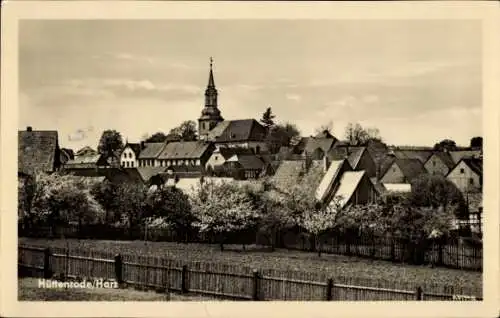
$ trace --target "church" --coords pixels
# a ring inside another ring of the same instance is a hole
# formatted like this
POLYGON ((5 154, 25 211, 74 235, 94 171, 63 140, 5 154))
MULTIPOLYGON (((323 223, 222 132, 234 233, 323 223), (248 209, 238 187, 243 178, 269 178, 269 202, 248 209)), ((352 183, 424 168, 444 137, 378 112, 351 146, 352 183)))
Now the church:
POLYGON ((213 60, 210 58, 210 67, 208 84, 205 93, 205 105, 201 112, 201 116, 198 120, 198 130, 200 140, 214 143, 217 148, 240 148, 251 149, 256 154, 267 151, 265 142, 266 136, 266 130, 257 120, 253 119, 226 120, 222 117, 218 102, 218 93, 215 84, 213 72, 213 60))

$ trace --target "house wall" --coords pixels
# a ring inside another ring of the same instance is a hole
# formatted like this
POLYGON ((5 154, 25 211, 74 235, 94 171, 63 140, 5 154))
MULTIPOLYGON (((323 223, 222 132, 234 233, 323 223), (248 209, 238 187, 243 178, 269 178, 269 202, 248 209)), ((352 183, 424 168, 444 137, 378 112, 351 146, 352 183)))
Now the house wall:
POLYGON ((256 153, 257 147, 260 148, 260 152, 265 152, 268 150, 266 142, 262 141, 246 141, 242 142, 234 142, 216 143, 216 146, 220 147, 239 148, 253 149, 256 153))
POLYGON ((348 204, 367 204, 375 202, 377 198, 377 193, 373 185, 369 179, 365 174, 361 180, 356 190, 350 200, 348 204))
POLYGON ((480 181, 480 176, 470 169, 468 165, 467 165, 462 161, 448 174, 447 178, 452 182, 463 192, 467 192, 480 191, 482 188, 480 181))
POLYGON ((358 166, 353 170, 358 171, 364 170, 366 175, 370 178, 372 177, 376 177, 376 169, 377 171, 376 165, 373 159, 369 153, 369 152, 365 150, 362 155, 358 163, 358 166))
POLYGON ((382 184, 383 183, 407 183, 407 181, 403 173, 396 163, 393 163, 391 166, 381 179, 382 184))
POLYGON ((448 174, 449 170, 449 169, 445 163, 437 156, 433 154, 425 164, 424 166, 426 170, 429 174, 446 176, 448 174))
POLYGON ((208 159, 206 163, 205 167, 208 168, 208 166, 212 166, 212 168, 216 166, 217 165, 221 165, 225 163, 226 161, 224 157, 217 151, 215 151, 208 159))
POLYGON ((138 161, 136 158, 134 151, 129 147, 128 147, 123 150, 123 151, 120 157, 120 166, 127 168, 139 167, 138 166, 138 161))

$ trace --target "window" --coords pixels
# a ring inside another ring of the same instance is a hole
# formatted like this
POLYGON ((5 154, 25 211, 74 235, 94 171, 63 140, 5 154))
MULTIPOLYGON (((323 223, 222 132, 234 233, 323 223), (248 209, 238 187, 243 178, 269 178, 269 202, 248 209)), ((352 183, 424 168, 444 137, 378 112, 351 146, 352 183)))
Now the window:
POLYGON ((474 179, 473 178, 469 178, 469 183, 470 185, 474 185, 474 179))
POLYGON ((213 158, 217 161, 218 160, 218 156, 216 156, 213 158))
POLYGON ((134 167, 134 162, 131 162, 131 167, 134 167))
POLYGON ((462 167, 460 170, 461 175, 462 174, 464 174, 464 169, 462 167))
POLYGON ((396 173, 396 168, 395 167, 392 169, 394 173, 395 171, 396 173))
POLYGON ((436 162, 434 160, 432 163, 434 167, 436 166, 436 162))

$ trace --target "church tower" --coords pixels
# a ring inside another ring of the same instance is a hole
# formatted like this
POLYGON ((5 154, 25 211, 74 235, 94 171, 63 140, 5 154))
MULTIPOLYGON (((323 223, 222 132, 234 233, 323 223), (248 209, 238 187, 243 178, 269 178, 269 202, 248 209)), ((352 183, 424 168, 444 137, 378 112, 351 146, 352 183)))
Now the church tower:
POLYGON ((217 97, 218 94, 215 86, 213 74, 213 60, 214 59, 210 58, 210 70, 208 84, 205 93, 205 105, 202 111, 201 117, 198 120, 198 130, 201 141, 202 140, 206 139, 209 131, 215 127, 219 123, 224 120, 223 119, 218 108, 217 97))

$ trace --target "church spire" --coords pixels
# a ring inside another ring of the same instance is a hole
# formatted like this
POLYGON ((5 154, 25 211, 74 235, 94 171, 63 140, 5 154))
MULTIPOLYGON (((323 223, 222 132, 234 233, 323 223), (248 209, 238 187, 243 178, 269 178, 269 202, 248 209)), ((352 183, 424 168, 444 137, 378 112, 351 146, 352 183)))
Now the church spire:
POLYGON ((213 74, 213 59, 214 58, 210 57, 210 71, 209 76, 208 87, 212 87, 215 88, 215 86, 213 74))

